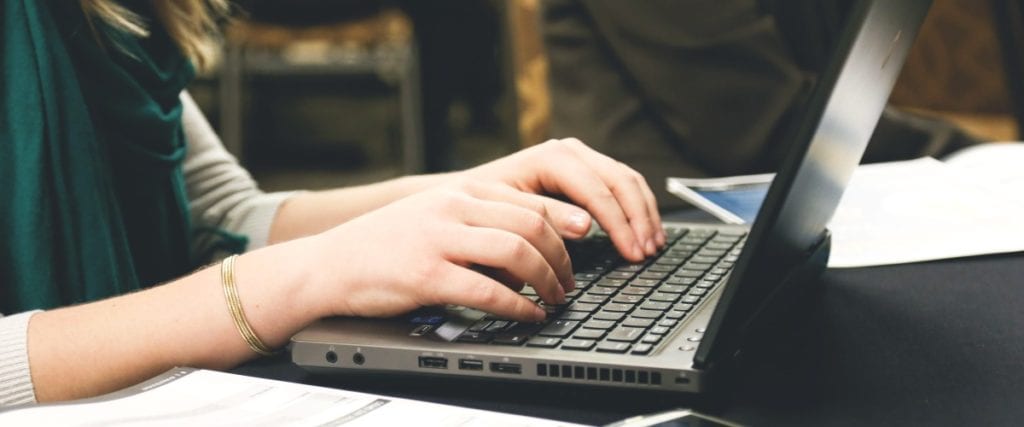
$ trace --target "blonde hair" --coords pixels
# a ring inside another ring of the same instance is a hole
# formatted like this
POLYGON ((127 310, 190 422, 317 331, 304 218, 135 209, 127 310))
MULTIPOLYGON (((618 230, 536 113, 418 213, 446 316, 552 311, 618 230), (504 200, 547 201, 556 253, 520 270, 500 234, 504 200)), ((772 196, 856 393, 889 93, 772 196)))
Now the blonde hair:
MULTIPOLYGON (((226 16, 230 8, 228 0, 150 0, 157 19, 166 30, 172 40, 199 70, 207 70, 215 63, 218 52, 219 36, 218 20, 226 16)), ((139 37, 145 37, 149 35, 147 24, 143 19, 114 0, 79 0, 82 8, 87 17, 99 19, 115 28, 139 37)))

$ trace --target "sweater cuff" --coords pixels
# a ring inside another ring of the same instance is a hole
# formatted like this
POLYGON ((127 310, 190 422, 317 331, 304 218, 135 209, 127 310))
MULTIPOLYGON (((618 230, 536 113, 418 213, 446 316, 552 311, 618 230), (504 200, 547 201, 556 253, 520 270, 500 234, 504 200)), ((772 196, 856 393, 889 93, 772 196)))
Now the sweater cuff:
POLYGON ((28 357, 27 338, 29 319, 40 310, 21 313, 8 317, 0 317, 0 408, 12 405, 30 403, 35 403, 36 399, 32 382, 28 357))
POLYGON ((236 225, 232 231, 249 237, 247 252, 267 246, 271 227, 278 210, 287 199, 302 192, 277 192, 262 194, 256 197, 246 206, 244 217, 236 225))

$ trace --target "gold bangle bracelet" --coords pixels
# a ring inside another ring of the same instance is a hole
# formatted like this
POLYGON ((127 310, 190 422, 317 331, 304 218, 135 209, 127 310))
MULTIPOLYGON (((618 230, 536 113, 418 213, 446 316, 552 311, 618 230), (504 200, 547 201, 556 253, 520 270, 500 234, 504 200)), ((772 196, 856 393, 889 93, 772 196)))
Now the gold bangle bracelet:
POLYGON ((221 280, 224 293, 230 314, 238 330, 252 351, 263 356, 271 356, 275 352, 269 348, 260 340, 251 327, 244 313, 238 294, 234 272, 234 264, 238 255, 231 255, 223 260, 221 264, 221 280))

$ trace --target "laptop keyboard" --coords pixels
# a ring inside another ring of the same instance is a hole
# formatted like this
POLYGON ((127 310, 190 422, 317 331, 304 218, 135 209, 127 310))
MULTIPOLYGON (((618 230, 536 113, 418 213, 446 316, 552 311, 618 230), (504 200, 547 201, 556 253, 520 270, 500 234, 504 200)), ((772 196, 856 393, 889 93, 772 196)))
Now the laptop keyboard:
MULTIPOLYGON (((747 235, 744 230, 723 230, 708 228, 681 228, 667 227, 668 243, 660 253, 641 264, 630 264, 619 255, 607 235, 601 234, 576 242, 567 242, 567 248, 573 261, 577 288, 567 294, 567 303, 563 305, 540 304, 550 315, 543 323, 521 323, 489 316, 478 321, 458 337, 457 341, 512 346, 524 346, 586 352, 592 351, 623 354, 648 355, 732 269, 747 235)), ((527 287, 521 293, 537 301, 541 301, 532 288, 527 287)))

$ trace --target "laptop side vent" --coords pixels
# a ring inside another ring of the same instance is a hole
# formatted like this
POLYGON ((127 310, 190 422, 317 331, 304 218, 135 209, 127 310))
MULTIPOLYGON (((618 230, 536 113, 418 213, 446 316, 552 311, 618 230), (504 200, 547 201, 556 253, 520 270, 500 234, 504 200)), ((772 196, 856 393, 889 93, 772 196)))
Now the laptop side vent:
POLYGON ((545 377, 575 379, 579 380, 605 382, 611 382, 656 385, 661 385, 662 377, 660 372, 642 370, 599 368, 579 365, 559 364, 537 364, 537 376, 545 377))

